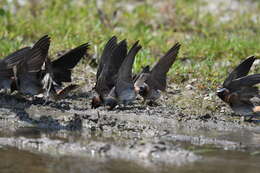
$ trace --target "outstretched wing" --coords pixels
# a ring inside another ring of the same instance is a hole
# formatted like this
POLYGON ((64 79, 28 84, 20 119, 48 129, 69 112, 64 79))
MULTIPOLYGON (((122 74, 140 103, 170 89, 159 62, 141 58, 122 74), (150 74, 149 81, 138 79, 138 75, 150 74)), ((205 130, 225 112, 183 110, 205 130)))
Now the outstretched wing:
POLYGON ((74 68, 81 59, 86 54, 89 47, 89 43, 85 43, 73 49, 62 55, 57 59, 53 61, 52 62, 52 66, 55 70, 55 68, 70 69, 74 68))
POLYGON ((20 63, 25 57, 28 52, 32 48, 28 47, 26 47, 21 49, 20 49, 2 59, 1 61, 0 59, 0 76, 6 78, 10 78, 14 75, 12 67, 20 63))
POLYGON ((2 63, 6 65, 6 68, 11 68, 15 65, 16 65, 24 59, 26 54, 31 49, 30 47, 27 47, 20 49, 9 55, 4 58, 0 61, 0 63, 2 63))
POLYGON ((133 87, 134 83, 133 85, 132 73, 132 69, 135 58, 136 55, 141 48, 142 47, 138 44, 139 42, 138 40, 132 47, 129 52, 122 64, 118 72, 118 77, 116 85, 116 92, 119 96, 121 92, 124 91, 125 88, 129 87, 133 87))
POLYGON ((113 51, 111 56, 108 59, 107 63, 105 64, 104 65, 101 74, 100 74, 95 87, 98 94, 102 96, 102 97, 107 96, 110 91, 115 85, 118 71, 122 63, 126 56, 127 52, 127 44, 125 40, 122 40, 118 45, 113 51))
POLYGON ((106 65, 109 61, 109 57, 110 58, 114 49, 116 48, 117 44, 117 37, 115 36, 113 36, 106 44, 102 53, 99 64, 96 75, 96 80, 98 80, 99 76, 101 73, 105 63, 106 65))
POLYGON ((227 88, 231 88, 233 87, 229 85, 232 83, 233 79, 234 80, 238 78, 239 78, 243 77, 247 75, 250 69, 256 58, 254 57, 256 56, 251 56, 249 57, 239 64, 229 75, 225 80, 223 84, 223 87, 227 88))
POLYGON ((243 87, 250 87, 255 85, 259 83, 260 83, 260 74, 252 74, 254 75, 250 75, 239 78, 231 81, 228 86, 230 87, 227 89, 233 90, 237 90, 243 87))
POLYGON ((109 61, 108 65, 104 71, 106 76, 107 82, 107 84, 109 87, 110 88, 114 87, 118 76, 118 72, 123 62, 127 55, 127 44, 126 40, 122 40, 114 50, 110 59, 110 63, 109 61))
POLYGON ((181 45, 178 43, 177 43, 163 56, 153 68, 151 71, 150 75, 147 80, 146 82, 150 88, 157 89, 164 91, 166 88, 166 75, 172 65, 176 59, 177 56, 181 45))
POLYGON ((50 37, 46 36, 44 36, 37 42, 35 44, 31 49, 25 56, 25 58, 19 65, 18 63, 17 72, 18 73, 37 72, 40 71, 42 66, 46 59, 48 54, 48 50, 50 45, 50 37))

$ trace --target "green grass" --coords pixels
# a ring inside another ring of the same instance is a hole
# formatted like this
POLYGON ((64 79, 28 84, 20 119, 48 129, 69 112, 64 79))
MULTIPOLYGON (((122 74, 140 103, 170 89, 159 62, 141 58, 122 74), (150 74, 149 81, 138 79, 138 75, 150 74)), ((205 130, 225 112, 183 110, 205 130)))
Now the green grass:
MULTIPOLYGON (((139 40, 143 48, 137 57, 135 65, 135 71, 145 64, 152 64, 176 42, 180 42, 182 45, 178 60, 174 65, 170 72, 170 80, 179 84, 194 78, 198 79, 199 88, 205 89, 214 89, 221 84, 228 72, 238 64, 241 60, 250 55, 259 55, 260 51, 260 32, 259 27, 260 21, 258 17, 260 10, 260 6, 258 1, 254 1, 254 8, 249 7, 244 13, 234 10, 231 14, 229 10, 216 13, 207 10, 207 2, 200 0, 193 1, 189 0, 177 0, 175 1, 167 0, 160 3, 154 0, 148 1, 125 1, 109 0, 97 7, 96 1, 92 0, 59 0, 41 1, 41 3, 31 3, 36 1, 26 1, 26 5, 20 6, 18 2, 13 0, 13 3, 8 3, 7 0, 2 0, 0 4, 0 57, 3 57, 21 47, 33 44, 36 40, 45 34, 49 34, 52 38, 51 53, 61 50, 68 49, 86 42, 91 42, 91 52, 94 53, 94 46, 97 46, 99 52, 101 51, 105 43, 112 35, 116 35, 121 39, 127 38, 130 46, 134 41, 139 40), (222 21, 223 16, 230 13, 233 19, 227 22, 222 21), (98 8, 102 10, 105 16, 103 21, 98 12, 98 8)), ((244 4, 244 0, 238 1, 244 4)))

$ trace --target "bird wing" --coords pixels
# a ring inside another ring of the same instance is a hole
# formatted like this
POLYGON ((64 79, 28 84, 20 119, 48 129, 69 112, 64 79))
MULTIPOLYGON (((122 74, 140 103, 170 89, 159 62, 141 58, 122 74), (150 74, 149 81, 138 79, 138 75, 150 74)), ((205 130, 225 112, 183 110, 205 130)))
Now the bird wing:
POLYGON ((25 58, 17 67, 17 73, 38 72, 39 71, 40 71, 43 64, 46 60, 47 59, 48 51, 50 44, 50 37, 46 36, 44 36, 38 41, 37 41, 31 49, 25 56, 25 58))
POLYGON ((255 85, 259 83, 260 83, 260 74, 252 74, 254 75, 250 75, 239 78, 236 79, 231 81, 228 86, 230 89, 232 91, 241 89, 243 87, 250 87, 255 85))
POLYGON ((74 68, 76 65, 86 53, 88 48, 89 48, 89 43, 85 43, 75 48, 60 56, 56 59, 57 60, 52 61, 52 66, 55 70, 55 68, 70 69, 74 68))
POLYGON ((243 61, 231 72, 225 80, 223 84, 223 87, 227 88, 231 88, 230 83, 231 85, 232 81, 238 78, 239 78, 243 77, 247 75, 250 69, 256 58, 254 57, 256 56, 251 56, 249 57, 243 61))
POLYGON ((113 51, 117 45, 117 37, 115 36, 113 36, 106 44, 103 50, 100 60, 96 75, 96 80, 98 80, 98 78, 102 71, 104 64, 107 64, 111 56, 113 51))
POLYGON ((178 43, 177 43, 162 57, 161 57, 157 64, 152 68, 150 75, 147 80, 146 82, 150 88, 157 89, 164 91, 166 88, 166 75, 172 65, 176 59, 177 56, 181 45, 178 43))
POLYGON ((6 68, 11 68, 15 65, 16 65, 24 59, 26 54, 31 48, 30 47, 26 47, 21 49, 20 49, 9 55, 2 59, 0 62, 1 63, 6 65, 6 68))
POLYGON ((0 60, 0 76, 6 78, 11 78, 14 74, 13 75, 13 70, 12 68, 19 63, 24 59, 26 54, 30 51, 30 47, 27 47, 20 49, 9 55, 0 60))
POLYGON ((150 73, 150 66, 148 65, 144 67, 143 67, 141 71, 142 72, 140 72, 137 74, 133 76, 133 78, 134 82, 136 82, 144 72, 145 74, 150 73))
POLYGON ((116 91, 117 95, 121 95, 119 94, 127 87, 133 87, 134 83, 133 85, 132 73, 132 69, 135 58, 136 55, 141 48, 142 47, 138 44, 139 42, 138 40, 132 47, 128 53, 122 64, 120 68, 119 68, 117 81, 116 84, 116 91))
POLYGON ((111 55, 108 59, 106 64, 104 64, 101 74, 100 74, 95 87, 98 94, 102 97, 107 96, 110 91, 115 85, 118 71, 122 63, 126 56, 127 52, 127 45, 125 40, 122 40, 113 51, 111 55))
POLYGON ((114 87, 117 79, 119 69, 127 55, 127 45, 126 40, 122 40, 114 50, 112 53, 112 55, 108 64, 105 68, 104 66, 104 72, 106 76, 107 82, 107 84, 109 87, 110 88, 114 87))

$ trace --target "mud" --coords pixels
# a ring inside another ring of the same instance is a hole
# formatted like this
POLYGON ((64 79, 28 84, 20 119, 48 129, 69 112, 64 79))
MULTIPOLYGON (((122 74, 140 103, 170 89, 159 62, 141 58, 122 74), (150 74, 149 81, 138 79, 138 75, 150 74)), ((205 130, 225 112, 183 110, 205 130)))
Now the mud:
MULTIPOLYGON (((135 167, 142 172, 170 172, 174 170, 184 172, 190 169, 204 170, 208 171, 219 165, 228 167, 232 172, 250 166, 252 171, 258 170, 260 157, 260 126, 256 123, 243 121, 240 117, 234 116, 227 106, 217 99, 213 94, 205 93, 194 88, 182 86, 180 90, 174 86, 170 86, 168 92, 162 97, 157 106, 150 106, 143 104, 140 98, 134 104, 127 107, 108 111, 104 108, 90 109, 91 89, 92 84, 83 86, 64 99, 56 102, 39 98, 25 98, 17 94, 11 95, 2 94, 0 98, 0 145, 4 153, 12 153, 17 150, 22 155, 32 155, 48 164, 50 160, 62 160, 60 166, 68 162, 78 163, 70 166, 70 170, 84 171, 83 168, 94 169, 98 172, 109 172, 112 163, 118 166, 112 171, 128 170, 135 173, 135 167), (244 163, 239 167, 230 167, 236 162, 244 163), (195 97, 200 104, 195 104, 190 94, 195 97), (233 162, 228 166, 225 162, 231 162, 229 156, 233 162), (93 165, 84 163, 93 161, 93 165), (82 167, 80 170, 74 166, 82 167)), ((53 171, 60 169, 68 171, 61 166, 56 167, 41 166, 44 170, 53 171)))

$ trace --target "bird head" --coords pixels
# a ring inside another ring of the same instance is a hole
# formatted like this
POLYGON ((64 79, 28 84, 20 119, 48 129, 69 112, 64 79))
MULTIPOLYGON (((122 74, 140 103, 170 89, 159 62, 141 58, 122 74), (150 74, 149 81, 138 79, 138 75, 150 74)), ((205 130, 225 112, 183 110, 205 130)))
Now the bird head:
POLYGON ((222 100, 226 102, 227 99, 226 99, 229 94, 230 94, 230 91, 226 88, 222 88, 218 89, 216 93, 218 97, 222 100))
POLYGON ((93 109, 95 109, 101 106, 102 105, 102 101, 100 97, 101 96, 95 96, 92 98, 91 107, 93 109))
POLYGON ((143 97, 147 95, 149 91, 149 89, 148 85, 142 85, 144 86, 140 86, 139 89, 138 93, 142 96, 143 96, 143 97))

